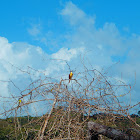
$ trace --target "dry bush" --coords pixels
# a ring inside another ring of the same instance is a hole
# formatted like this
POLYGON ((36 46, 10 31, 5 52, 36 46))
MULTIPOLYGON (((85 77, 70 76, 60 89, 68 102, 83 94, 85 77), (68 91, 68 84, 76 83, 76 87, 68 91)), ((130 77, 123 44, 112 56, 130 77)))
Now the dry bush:
MULTIPOLYGON (((121 129, 126 128, 126 125, 122 126, 123 122, 129 122, 132 128, 139 129, 139 126, 134 119, 130 117, 128 111, 139 104, 132 106, 129 103, 127 106, 122 98, 131 95, 132 88, 128 85, 121 81, 107 76, 107 72, 102 72, 102 73, 95 69, 90 70, 86 68, 84 72, 79 72, 75 71, 72 79, 70 83, 68 78, 57 81, 50 77, 41 78, 37 80, 32 82, 28 87, 20 92, 18 96, 11 93, 11 96, 7 98, 4 102, 12 100, 12 103, 9 102, 10 106, 10 109, 3 108, 5 109, 0 115, 7 117, 14 116, 13 121, 14 125, 13 130, 6 137, 12 137, 15 139, 79 139, 86 139, 88 136, 87 121, 92 120, 105 125, 117 128, 116 121, 120 122, 121 129), (30 114, 31 108, 34 108, 35 113, 31 118, 30 114), (23 116, 27 116, 26 119, 29 120, 25 123, 23 123, 23 116), (43 110, 43 114, 39 113, 43 110)), ((16 87, 16 86, 11 80, 10 82, 16 87)), ((32 73, 26 72, 30 75, 32 73)), ((69 72, 66 76, 68 77, 69 72)))

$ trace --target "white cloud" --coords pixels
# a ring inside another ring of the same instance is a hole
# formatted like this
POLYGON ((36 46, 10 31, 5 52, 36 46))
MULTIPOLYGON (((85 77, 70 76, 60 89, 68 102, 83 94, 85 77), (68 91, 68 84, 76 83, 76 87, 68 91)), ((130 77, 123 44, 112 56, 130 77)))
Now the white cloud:
MULTIPOLYGON (((0 72, 0 80, 6 80, 8 81, 10 79, 16 79, 18 75, 23 75, 24 73, 19 70, 18 69, 18 68, 23 70, 27 70, 28 66, 36 68, 36 69, 43 68, 43 64, 41 67, 40 64, 41 62, 42 64, 42 52, 41 48, 30 45, 26 43, 19 43, 13 42, 15 43, 9 43, 7 39, 3 37, 0 37, 0 72)), ((4 91, 0 94, 4 95, 8 95, 7 91, 9 91, 6 88, 5 90, 1 90, 4 91)), ((4 84, 7 85, 7 83, 4 84)), ((18 78, 20 78, 19 76, 18 78)))
POLYGON ((60 49, 57 53, 52 54, 52 59, 60 59, 64 60, 69 61, 73 58, 77 56, 78 53, 82 52, 83 48, 80 48, 76 49, 78 48, 73 48, 68 50, 68 48, 64 48, 60 49))
MULTIPOLYGON (((57 76, 57 75, 61 70, 65 71, 65 67, 68 65, 63 60, 69 61, 73 60, 71 59, 76 59, 79 54, 83 52, 83 48, 79 48, 73 49, 75 48, 70 49, 66 48, 61 48, 58 52, 54 53, 51 55, 49 55, 42 50, 39 46, 35 46, 22 42, 17 42, 9 43, 7 39, 3 37, 0 37, 0 80, 10 81, 8 80, 10 79, 16 83, 18 87, 19 87, 23 90, 29 83, 28 74, 25 73, 27 72, 33 74, 33 77, 31 74, 31 76, 34 80, 40 77, 40 73, 51 76, 57 76), (22 84, 22 80, 28 84, 22 84), (61 60, 63 61, 57 61, 57 59, 63 59, 61 60), (53 73, 56 72, 56 74, 53 73), (19 81, 21 82, 16 82, 19 81)), ((9 93, 8 88, 8 83, 4 82, 2 87, 1 90, 0 95, 2 96, 7 95, 8 97, 9 93)))
POLYGON ((60 13, 60 14, 66 18, 67 19, 68 19, 71 25, 76 25, 80 26, 84 24, 85 26, 89 26, 93 24, 94 24, 94 18, 88 17, 84 12, 71 2, 68 2, 65 7, 60 13))
POLYGON ((32 28, 28 28, 28 33, 33 36, 35 37, 41 33, 41 25, 39 24, 34 24, 30 27, 32 28))

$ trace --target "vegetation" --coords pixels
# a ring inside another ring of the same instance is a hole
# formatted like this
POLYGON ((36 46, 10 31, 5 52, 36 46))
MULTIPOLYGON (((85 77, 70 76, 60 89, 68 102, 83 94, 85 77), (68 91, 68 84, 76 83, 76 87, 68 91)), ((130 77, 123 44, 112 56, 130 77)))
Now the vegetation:
MULTIPOLYGON (((123 98, 128 97, 131 99, 131 93, 132 89, 130 85, 125 84, 123 81, 116 79, 107 76, 107 71, 101 72, 95 69, 88 70, 84 65, 84 72, 73 72, 74 76, 69 79, 68 78, 55 81, 56 78, 48 77, 40 77, 40 79, 36 80, 31 79, 31 83, 26 89, 22 90, 19 89, 19 95, 15 95, 11 93, 11 97, 3 97, 3 104, 9 102, 11 107, 7 109, 4 108, 2 113, 0 113, 1 116, 6 119, 0 119, 0 139, 4 140, 9 139, 17 140, 24 139, 29 140, 34 139, 38 140, 59 138, 62 139, 66 138, 69 139, 86 139, 89 135, 88 131, 87 122, 91 120, 100 124, 115 128, 132 135, 138 136, 137 130, 138 132, 140 129, 140 118, 139 113, 130 115, 129 111, 140 105, 140 102, 133 106, 129 103, 125 105, 123 98), (31 110, 34 109, 35 115, 31 115, 31 110), (22 115, 26 113, 26 116, 22 115), (42 110, 43 116, 41 113, 42 110), (12 116, 14 117, 7 117, 12 116)), ((17 88, 13 81, 9 81, 13 84, 13 87, 17 88)), ((31 72, 26 72, 31 78, 31 72)))
MULTIPOLYGON (((23 134, 24 134, 24 136, 27 131, 24 127, 28 125, 28 135, 26 137, 27 140, 32 140, 37 135, 37 131, 34 131, 35 129, 39 131, 40 127, 37 123, 41 118, 42 117, 36 117, 26 116, 22 116, 24 117, 19 117, 15 118, 11 117, 12 118, 1 119, 0 122, 0 140, 6 140, 10 139, 13 140, 17 138, 17 139, 21 139, 23 134), (17 135, 15 135, 15 119, 18 119, 20 124, 20 127, 23 129, 18 131, 20 131, 20 133, 17 132, 17 135)), ((83 117, 85 118, 83 119, 87 121, 85 122, 91 121, 97 122, 101 124, 115 128, 124 132, 127 133, 128 128, 132 128, 136 125, 126 117, 119 115, 120 114, 115 115, 116 117, 113 121, 112 115, 115 116, 112 114, 105 114, 103 113, 95 114, 92 116, 83 116, 75 112, 71 112, 71 116, 73 119, 73 123, 80 121, 78 122, 83 122, 82 116, 83 117)), ((55 130, 55 127, 53 128, 54 130, 49 132, 48 131, 53 127, 54 123, 59 123, 54 125, 58 125, 60 122, 59 118, 64 115, 61 114, 66 112, 63 109, 62 111, 62 107, 61 107, 54 109, 54 110, 50 119, 49 118, 49 123, 45 131, 46 134, 50 135, 50 138, 59 137, 59 136, 62 130, 63 131, 65 132, 65 128, 63 128, 63 127, 58 130, 55 130), (57 112, 58 119, 57 122, 55 116, 57 112), (58 116, 59 115, 61 116, 58 116)), ((137 124, 139 124, 140 126, 140 118, 138 115, 134 114, 133 114, 130 116, 134 119, 136 119, 137 124)), ((131 131, 131 135, 138 137, 139 133, 138 135, 135 131, 131 131)), ((86 136, 87 132, 87 127, 85 127, 84 133, 81 133, 81 135, 86 136)), ((77 131, 73 129, 73 132, 77 131)), ((63 125, 67 125, 69 124, 65 124, 63 125)), ((80 132, 78 132, 79 134, 80 136, 80 132)), ((65 138, 65 133, 64 136, 65 138)))

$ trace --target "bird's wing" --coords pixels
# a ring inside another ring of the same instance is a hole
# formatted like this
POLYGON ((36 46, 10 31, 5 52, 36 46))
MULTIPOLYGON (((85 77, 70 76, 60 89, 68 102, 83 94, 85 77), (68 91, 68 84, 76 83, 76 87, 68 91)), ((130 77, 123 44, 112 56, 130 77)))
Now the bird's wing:
POLYGON ((69 75, 69 79, 71 79, 70 73, 69 75))

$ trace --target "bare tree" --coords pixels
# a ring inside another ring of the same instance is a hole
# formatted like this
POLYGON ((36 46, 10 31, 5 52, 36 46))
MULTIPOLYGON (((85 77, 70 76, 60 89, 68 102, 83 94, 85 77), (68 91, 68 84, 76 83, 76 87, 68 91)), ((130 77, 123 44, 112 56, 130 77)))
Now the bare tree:
MULTIPOLYGON (((6 136, 9 137, 15 136, 15 139, 37 139, 41 140, 46 139, 79 139, 79 140, 87 138, 89 134, 87 124, 89 120, 103 124, 103 125, 117 127, 115 122, 120 119, 120 123, 127 119, 131 125, 132 128, 139 130, 140 127, 138 123, 130 116, 128 111, 134 107, 139 105, 139 103, 133 106, 125 104, 122 99, 131 94, 131 87, 120 80, 115 79, 107 76, 107 71, 101 72, 96 69, 88 69, 84 64, 84 71, 80 72, 76 71, 73 72, 74 75, 69 84, 69 78, 63 79, 62 76, 60 81, 59 81, 52 77, 47 77, 45 76, 34 81, 31 77, 31 82, 28 87, 23 90, 19 89, 16 85, 12 80, 8 81, 15 87, 19 90, 19 94, 15 95, 11 93, 11 96, 6 98, 3 102, 8 102, 12 101, 11 105, 9 109, 4 108, 4 110, 0 115, 7 117, 14 116, 14 129, 6 136), (21 116, 27 116, 28 120, 25 124, 21 122, 21 116), (30 113, 32 108, 36 114, 31 118, 30 113), (42 110, 43 114, 40 114, 42 110)), ((19 69, 20 71, 25 73, 31 76, 33 73, 19 69)), ((67 73, 67 77, 70 75, 67 73)))

